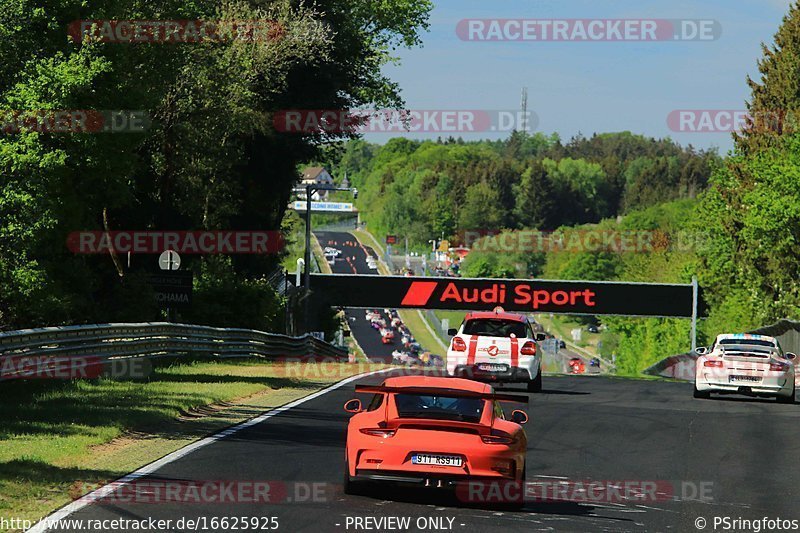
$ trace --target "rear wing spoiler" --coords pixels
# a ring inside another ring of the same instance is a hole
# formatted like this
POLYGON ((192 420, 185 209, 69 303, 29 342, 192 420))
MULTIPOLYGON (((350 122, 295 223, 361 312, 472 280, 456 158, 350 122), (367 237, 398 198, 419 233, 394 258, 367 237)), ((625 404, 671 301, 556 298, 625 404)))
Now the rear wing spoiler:
POLYGON ((397 387, 377 386, 355 385, 355 393, 380 393, 417 394, 436 395, 459 398, 472 398, 498 401, 502 402, 529 403, 528 396, 523 395, 488 393, 483 393, 458 389, 431 387, 397 387))
POLYGON ((727 354, 733 355, 736 354, 750 353, 755 354, 758 356, 768 357, 772 355, 779 357, 780 353, 777 348, 757 345, 738 344, 736 345, 721 345, 719 346, 721 354, 723 357, 727 354))

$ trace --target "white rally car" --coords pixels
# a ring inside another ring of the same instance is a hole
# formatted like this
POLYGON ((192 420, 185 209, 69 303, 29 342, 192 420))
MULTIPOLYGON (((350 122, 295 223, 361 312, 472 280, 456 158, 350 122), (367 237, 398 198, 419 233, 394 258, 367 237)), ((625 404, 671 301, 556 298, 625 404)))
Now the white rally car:
POLYGON ((447 371, 449 375, 486 382, 526 383, 529 392, 540 392, 542 387, 541 354, 536 341, 545 338, 543 333, 535 334, 526 315, 507 313, 497 307, 493 312, 472 312, 467 314, 460 328, 447 331, 453 337, 447 352, 447 371))
POLYGON ((700 356, 697 360, 694 393, 694 398, 709 398, 711 392, 722 393, 735 393, 760 396, 775 396, 780 403, 793 403, 795 399, 795 368, 793 362, 797 356, 792 353, 784 353, 778 341, 773 337, 749 334, 720 334, 710 348, 697 348, 696 353, 700 356))

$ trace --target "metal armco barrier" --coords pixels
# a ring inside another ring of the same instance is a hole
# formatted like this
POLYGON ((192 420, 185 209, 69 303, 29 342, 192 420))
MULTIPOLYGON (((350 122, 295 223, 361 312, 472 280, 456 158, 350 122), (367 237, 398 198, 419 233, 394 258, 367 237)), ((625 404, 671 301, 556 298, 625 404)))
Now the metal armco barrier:
MULTIPOLYGON (((302 358, 312 356, 347 360, 349 351, 311 336, 293 337, 253 330, 224 328, 168 323, 141 323, 137 324, 111 324, 52 327, 4 332, 0 333, 0 362, 23 359, 36 360, 45 365, 48 359, 89 358, 93 360, 112 361, 121 359, 150 358, 191 353, 199 353, 225 358, 246 357, 250 356, 302 358)), ((26 377, 12 372, 0 372, 0 381, 26 377)))

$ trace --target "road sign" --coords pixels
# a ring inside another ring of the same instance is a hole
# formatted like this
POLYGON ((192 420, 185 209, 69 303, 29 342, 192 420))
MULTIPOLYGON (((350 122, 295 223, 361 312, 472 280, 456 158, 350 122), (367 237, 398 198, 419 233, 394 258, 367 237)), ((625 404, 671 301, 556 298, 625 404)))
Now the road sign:
POLYGON ((183 271, 166 271, 150 274, 150 283, 155 293, 156 300, 160 306, 167 308, 173 307, 188 306, 192 302, 193 272, 185 270, 183 271))
POLYGON ((397 239, 398 239, 396 235, 387 235, 386 237, 386 241, 385 241, 387 245, 393 245, 397 243, 397 239))
POLYGON ((178 253, 171 250, 166 250, 160 254, 159 259, 159 266, 161 270, 170 271, 175 271, 179 270, 181 262, 180 257, 178 253))
MULTIPOLYGON (((356 212, 352 203, 330 202, 311 202, 311 212, 330 213, 341 213, 339 212, 347 213, 356 212)), ((305 212, 307 209, 307 205, 306 201, 300 200, 301 201, 296 201, 290 204, 290 208, 297 211, 305 212)))

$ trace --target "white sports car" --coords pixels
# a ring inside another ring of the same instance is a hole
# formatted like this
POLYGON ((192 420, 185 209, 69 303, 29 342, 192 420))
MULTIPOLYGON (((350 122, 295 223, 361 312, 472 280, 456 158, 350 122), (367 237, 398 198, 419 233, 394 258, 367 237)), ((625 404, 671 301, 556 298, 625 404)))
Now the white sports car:
POLYGON ((797 356, 792 353, 784 353, 778 341, 773 337, 749 334, 720 334, 709 349, 699 347, 695 352, 700 356, 697 360, 694 393, 694 398, 709 398, 711 393, 734 393, 757 396, 772 396, 782 403, 793 403, 795 399, 795 367, 793 363, 797 356))
POLYGON ((447 371, 449 375, 486 382, 526 383, 529 392, 538 392, 542 390, 541 355, 537 342, 543 338, 544 334, 534 333, 526 315, 507 313, 498 307, 492 312, 472 312, 467 314, 459 329, 452 329, 448 332, 453 338, 447 352, 447 371))

